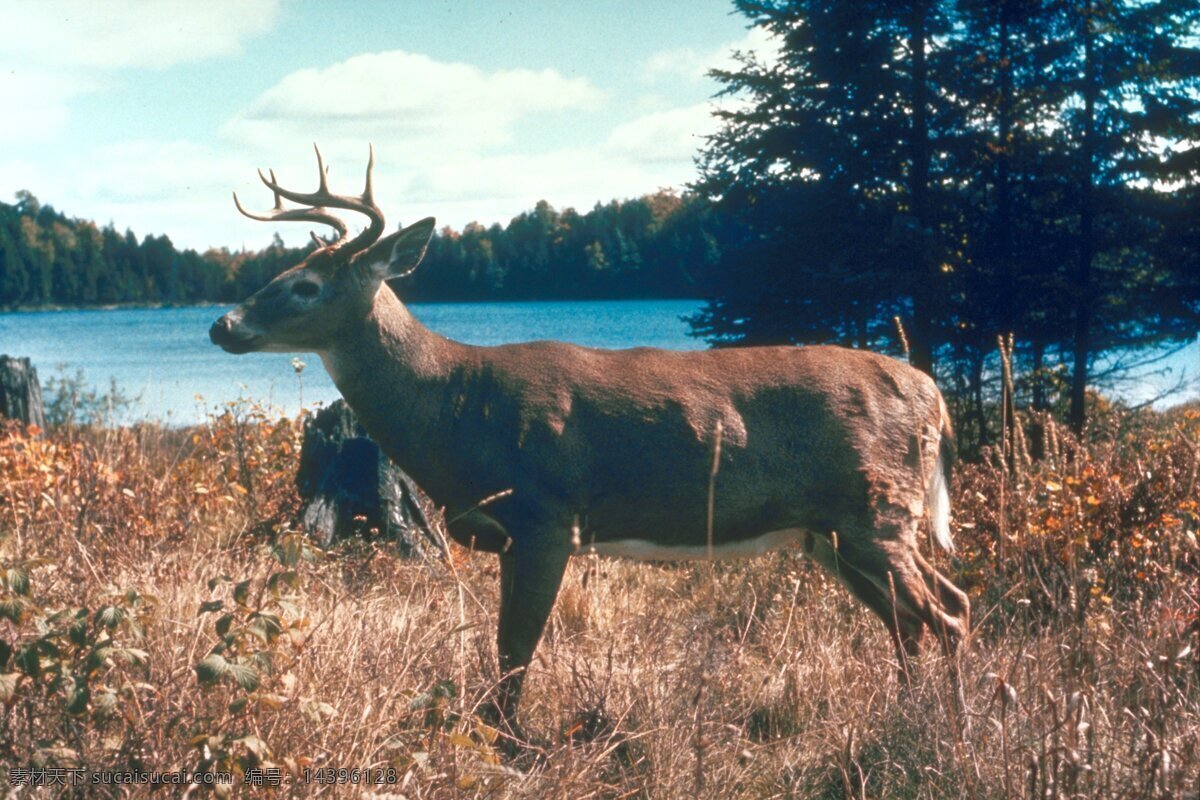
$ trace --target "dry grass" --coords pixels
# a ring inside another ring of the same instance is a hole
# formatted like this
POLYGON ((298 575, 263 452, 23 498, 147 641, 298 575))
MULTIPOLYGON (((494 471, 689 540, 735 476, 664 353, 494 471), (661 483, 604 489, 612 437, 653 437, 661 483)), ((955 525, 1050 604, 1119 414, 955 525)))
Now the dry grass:
MULTIPOLYGON (((234 795, 426 797, 1196 797, 1200 789, 1200 693, 1196 415, 1152 419, 1134 430, 1127 417, 1086 448, 1061 441, 1045 463, 1002 466, 1003 458, 964 468, 956 482, 957 559, 938 566, 971 590, 977 629, 962 656, 968 719, 954 713, 945 663, 926 655, 910 691, 899 689, 887 633, 834 583, 792 552, 731 564, 648 565, 584 558, 573 563, 527 684, 522 718, 543 752, 515 768, 502 762, 474 713, 493 683, 497 566, 492 558, 455 551, 453 562, 405 563, 381 543, 357 543, 326 554, 312 551, 290 530, 296 427, 233 408, 206 427, 180 433, 151 427, 31 435, 9 426, 0 440, 0 782, 13 783, 18 769, 45 766, 104 771, 228 770, 239 776, 234 795), (302 771, 325 767, 391 769, 393 785, 304 784, 302 771), (280 788, 246 788, 240 777, 254 768, 279 768, 280 788)), ((150 787, 88 787, 77 796, 147 796, 150 787)), ((60 788, 17 789, 17 797, 70 794, 60 788)))

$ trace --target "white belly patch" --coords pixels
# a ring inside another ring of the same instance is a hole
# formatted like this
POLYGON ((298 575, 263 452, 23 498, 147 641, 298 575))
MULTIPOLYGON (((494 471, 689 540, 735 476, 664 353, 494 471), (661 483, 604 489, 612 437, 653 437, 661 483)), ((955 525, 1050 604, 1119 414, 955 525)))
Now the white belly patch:
MULTIPOLYGON (((672 546, 636 539, 609 541, 582 545, 579 554, 595 554, 641 560, 708 560, 709 548, 704 544, 694 545, 672 546)), ((739 541, 719 544, 712 547, 711 555, 714 560, 721 560, 753 557, 786 547, 801 540, 804 530, 797 528, 772 531, 756 537, 739 541)))

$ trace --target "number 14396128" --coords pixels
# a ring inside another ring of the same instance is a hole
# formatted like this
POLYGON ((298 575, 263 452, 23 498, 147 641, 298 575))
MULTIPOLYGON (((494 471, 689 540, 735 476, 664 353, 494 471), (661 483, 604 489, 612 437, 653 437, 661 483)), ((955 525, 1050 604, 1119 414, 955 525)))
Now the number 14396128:
POLYGON ((313 784, 361 784, 388 785, 397 783, 399 778, 397 770, 389 765, 380 767, 352 768, 321 767, 317 768, 305 768, 302 773, 303 782, 313 784))

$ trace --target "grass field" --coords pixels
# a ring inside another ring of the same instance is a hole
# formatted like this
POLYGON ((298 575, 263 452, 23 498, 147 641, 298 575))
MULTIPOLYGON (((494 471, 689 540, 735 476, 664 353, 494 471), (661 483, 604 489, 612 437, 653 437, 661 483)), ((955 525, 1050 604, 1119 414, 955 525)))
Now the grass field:
POLYGON ((961 653, 966 715, 955 710, 946 665, 930 647, 904 690, 885 629, 830 579, 795 553, 719 564, 639 564, 585 557, 574 562, 527 682, 522 718, 537 748, 515 765, 504 760, 476 713, 497 676, 494 650, 497 568, 494 558, 453 549, 450 558, 401 561, 385 542, 357 542, 318 552, 292 529, 298 423, 233 406, 200 428, 61 428, 39 434, 8 424, 0 438, 0 779, 17 796, 164 796, 146 785, 68 785, 73 780, 114 780, 117 773, 221 772, 233 775, 233 786, 201 786, 194 792, 256 796, 518 797, 1193 798, 1200 794, 1200 482, 1200 411, 1100 413, 1085 445, 1051 428, 1047 459, 1036 462, 988 451, 980 463, 960 465, 954 481, 956 555, 935 563, 971 594, 974 632, 961 653), (35 777, 68 783, 35 790, 18 785, 35 777))

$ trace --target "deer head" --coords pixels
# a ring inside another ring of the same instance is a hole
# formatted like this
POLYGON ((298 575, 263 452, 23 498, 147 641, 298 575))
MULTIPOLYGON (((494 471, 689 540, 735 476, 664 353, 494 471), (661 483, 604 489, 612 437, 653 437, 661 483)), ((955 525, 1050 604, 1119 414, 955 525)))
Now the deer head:
POLYGON ((427 218, 381 239, 385 226, 384 215, 374 202, 372 189, 373 149, 367 167, 364 192, 357 196, 336 195, 327 188, 327 169, 315 144, 320 187, 310 194, 281 188, 272 169, 266 176, 260 169, 259 177, 274 194, 274 208, 264 213, 247 212, 234 193, 234 201, 241 214, 259 221, 307 221, 331 226, 338 236, 330 241, 311 234, 317 247, 302 263, 285 271, 237 307, 216 321, 209 331, 212 342, 235 354, 257 351, 286 352, 325 352, 344 321, 366 317, 384 280, 409 275, 422 258, 434 228, 434 218, 427 218), (330 209, 342 209, 364 214, 370 222, 365 230, 350 240, 348 225, 330 209), (284 208, 285 199, 301 206, 284 208))

